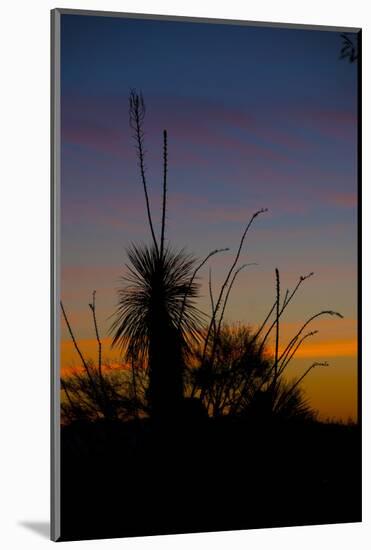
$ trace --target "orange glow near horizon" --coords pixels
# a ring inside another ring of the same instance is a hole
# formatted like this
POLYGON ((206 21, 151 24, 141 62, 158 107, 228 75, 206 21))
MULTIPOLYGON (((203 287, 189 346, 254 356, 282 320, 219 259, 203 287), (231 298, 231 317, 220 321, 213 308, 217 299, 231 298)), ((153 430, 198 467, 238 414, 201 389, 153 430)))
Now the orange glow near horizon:
MULTIPOLYGON (((357 339, 355 337, 346 339, 318 339, 308 340, 298 351, 287 372, 287 379, 298 377, 315 361, 329 361, 329 367, 314 369, 303 382, 303 388, 313 408, 319 412, 319 417, 323 419, 330 418, 341 419, 345 421, 349 419, 357 420, 357 339)), ((74 369, 81 367, 79 358, 71 340, 61 340, 61 376, 66 376, 74 369)), ((111 338, 102 338, 103 363, 108 363, 114 367, 121 367, 122 363, 117 349, 111 350, 111 338)), ((81 339, 78 344, 86 360, 97 360, 97 342, 93 339, 81 339)), ((271 346, 267 351, 271 353, 271 346)))

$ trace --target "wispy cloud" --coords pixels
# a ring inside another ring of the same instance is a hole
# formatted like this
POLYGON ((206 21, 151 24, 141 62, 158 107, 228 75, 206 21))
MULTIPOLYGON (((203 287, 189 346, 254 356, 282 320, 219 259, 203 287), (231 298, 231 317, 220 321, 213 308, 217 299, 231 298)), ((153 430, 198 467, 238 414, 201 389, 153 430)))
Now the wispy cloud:
POLYGON ((334 203, 332 204, 348 208, 353 208, 353 209, 357 207, 357 201, 358 201, 356 193, 348 192, 349 193, 334 192, 336 193, 329 194, 328 197, 329 202, 334 203))

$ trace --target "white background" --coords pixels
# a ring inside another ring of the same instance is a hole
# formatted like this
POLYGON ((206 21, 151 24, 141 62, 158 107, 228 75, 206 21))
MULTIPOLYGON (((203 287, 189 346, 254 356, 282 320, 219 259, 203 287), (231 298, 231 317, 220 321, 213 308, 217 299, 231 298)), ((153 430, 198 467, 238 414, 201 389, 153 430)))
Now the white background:
POLYGON ((370 17, 365 0, 308 1, 262 0, 249 1, 225 0, 219 3, 210 0, 132 1, 92 0, 55 3, 48 0, 8 0, 1 8, 0 32, 1 78, 0 124, 1 138, 0 220, 1 224, 0 269, 0 515, 0 546, 5 549, 36 549, 49 544, 46 524, 49 518, 49 367, 49 126, 49 77, 50 47, 49 10, 58 7, 165 14, 358 27, 363 27, 364 129, 363 165, 364 257, 364 359, 363 363, 364 391, 364 524, 325 526, 223 533, 67 543, 70 547, 117 547, 124 544, 127 549, 202 548, 206 545, 215 548, 248 548, 306 549, 332 547, 338 549, 369 548, 371 539, 370 516, 370 411, 370 339, 367 334, 370 321, 370 262, 366 247, 370 241, 370 193, 369 188, 370 158, 370 17), (28 522, 41 524, 43 535, 27 526, 28 522))

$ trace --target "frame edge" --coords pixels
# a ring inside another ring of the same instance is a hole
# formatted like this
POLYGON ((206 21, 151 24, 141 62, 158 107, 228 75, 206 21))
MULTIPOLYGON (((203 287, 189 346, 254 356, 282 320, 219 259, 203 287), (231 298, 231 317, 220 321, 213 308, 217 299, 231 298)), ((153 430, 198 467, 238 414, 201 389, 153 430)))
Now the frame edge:
POLYGON ((53 9, 51 13, 51 70, 50 92, 51 102, 50 107, 51 157, 51 203, 50 207, 51 227, 50 245, 51 263, 51 402, 51 449, 50 453, 51 465, 51 480, 50 535, 51 540, 56 541, 60 540, 61 533, 60 504, 61 491, 60 482, 60 389, 59 340, 59 322, 57 312, 57 307, 60 291, 59 271, 60 239, 59 223, 60 219, 59 213, 60 203, 60 9, 53 9))

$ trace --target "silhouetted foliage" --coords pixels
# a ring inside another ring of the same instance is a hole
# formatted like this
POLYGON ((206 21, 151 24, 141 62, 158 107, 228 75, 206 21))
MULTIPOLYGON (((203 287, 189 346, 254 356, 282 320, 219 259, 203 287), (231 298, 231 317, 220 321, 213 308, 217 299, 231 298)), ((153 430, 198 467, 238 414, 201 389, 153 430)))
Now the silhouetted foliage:
POLYGON ((190 394, 195 394, 194 388, 199 388, 201 393, 204 404, 210 416, 215 416, 238 414, 244 409, 269 369, 271 362, 263 349, 259 349, 259 342, 254 339, 254 334, 249 327, 240 324, 232 325, 224 324, 219 331, 218 342, 215 353, 213 355, 213 345, 209 346, 208 352, 204 355, 202 346, 195 350, 195 356, 196 366, 189 369, 189 384, 191 388, 190 394))
POLYGON ((128 420, 134 418, 136 410, 143 409, 143 406, 134 395, 130 373, 129 369, 117 369, 104 364, 104 394, 97 393, 95 388, 100 386, 102 379, 98 369, 93 362, 88 361, 90 377, 83 371, 74 370, 62 379, 62 418, 64 423, 70 423, 75 420, 94 421, 103 419, 110 420, 128 420))
POLYGON ((199 339, 200 314, 194 304, 194 300, 197 296, 198 286, 192 278, 195 267, 195 260, 183 252, 175 252, 166 247, 160 257, 155 248, 137 247, 133 246, 128 252, 128 275, 122 278, 126 286, 119 290, 119 301, 112 328, 113 336, 113 345, 120 345, 125 360, 134 364, 147 362, 149 378, 148 398, 153 414, 168 415, 178 407, 183 397, 183 380, 184 362, 195 340, 199 339))
MULTIPOLYGON (((355 62, 358 58, 358 45, 354 41, 354 38, 352 38, 346 33, 341 33, 342 42, 342 46, 340 54, 340 59, 348 59, 350 63, 355 62)), ((357 40, 357 37, 355 37, 355 40, 357 40)))
POLYGON ((62 303, 61 310, 76 351, 81 361, 80 369, 74 369, 67 375, 61 377, 62 398, 61 402, 62 422, 69 423, 75 420, 93 421, 101 419, 110 420, 124 420, 132 417, 140 411, 145 411, 146 407, 141 382, 143 378, 143 369, 137 368, 136 381, 135 385, 131 373, 127 366, 122 369, 112 368, 107 361, 103 366, 102 355, 102 348, 96 315, 96 291, 94 290, 92 303, 88 303, 93 315, 94 328, 97 342, 98 359, 96 364, 91 358, 85 358, 76 340, 72 327, 62 303))

